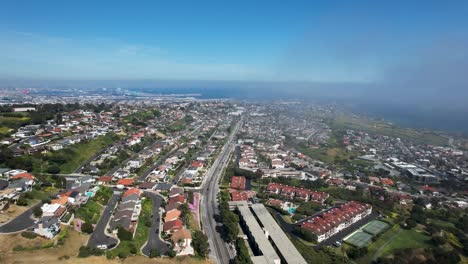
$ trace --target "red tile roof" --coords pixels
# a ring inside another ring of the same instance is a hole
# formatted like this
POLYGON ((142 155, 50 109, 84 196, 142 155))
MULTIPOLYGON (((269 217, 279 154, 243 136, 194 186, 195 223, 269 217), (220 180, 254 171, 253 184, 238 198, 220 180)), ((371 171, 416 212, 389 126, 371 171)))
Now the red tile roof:
POLYGON ((163 227, 163 231, 166 232, 171 231, 171 232, 179 230, 183 228, 183 222, 179 219, 177 219, 172 221, 164 223, 163 227))
POLYGON ((421 188, 425 191, 435 192, 438 191, 434 188, 427 185, 425 185, 421 188))
POLYGON ((240 190, 245 190, 245 188, 246 178, 243 176, 232 176, 230 187, 230 188, 240 190))
POLYGON ((202 161, 194 161, 196 162, 192 162, 191 167, 195 167, 200 168, 204 166, 204 165, 202 161))
POLYGON ((390 185, 394 185, 394 182, 390 179, 386 178, 382 178, 380 179, 382 184, 392 186, 390 185))
POLYGON ((317 235, 323 234, 337 227, 344 222, 348 221, 356 216, 365 212, 372 207, 368 204, 364 204, 354 201, 350 201, 338 207, 332 208, 326 211, 312 217, 301 223, 300 226, 309 230, 317 235))
POLYGON ((318 192, 301 188, 275 183, 270 183, 267 187, 267 191, 277 193, 282 195, 285 196, 301 198, 301 199, 314 201, 321 202, 325 201, 329 196, 327 193, 323 192, 318 192))
POLYGON ((123 197, 125 197, 129 196, 133 194, 135 194, 139 196, 141 193, 142 192, 138 189, 136 188, 130 188, 130 189, 126 191, 123 195, 123 197))
POLYGON ((111 176, 102 176, 98 178, 98 182, 104 182, 108 183, 112 181, 113 177, 111 176))
POLYGON ((181 194, 170 198, 168 202, 170 204, 179 203, 183 203, 185 202, 185 198, 184 195, 181 194))
POLYGON ((120 185, 129 186, 133 184, 134 183, 134 179, 122 179, 118 180, 117 184, 120 185))
POLYGON ((242 191, 242 192, 235 191, 231 193, 231 200, 234 201, 247 201, 248 199, 248 197, 247 193, 242 191))
POLYGON ((20 173, 15 175, 11 178, 15 180, 18 179, 26 178, 30 180, 34 180, 36 179, 32 174, 28 173, 20 173))

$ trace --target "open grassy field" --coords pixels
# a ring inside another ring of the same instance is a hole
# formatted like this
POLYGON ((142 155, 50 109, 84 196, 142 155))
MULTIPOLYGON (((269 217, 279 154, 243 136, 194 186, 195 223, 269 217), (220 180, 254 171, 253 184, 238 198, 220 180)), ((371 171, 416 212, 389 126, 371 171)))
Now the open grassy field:
POLYGON ((345 160, 354 159, 358 157, 360 154, 354 151, 349 151, 343 148, 339 148, 335 147, 331 148, 308 148, 304 146, 297 148, 300 152, 314 159, 330 164, 334 163, 339 160, 345 160))
POLYGON ((363 257, 357 260, 358 261, 355 262, 364 264, 371 263, 373 257, 378 250, 388 241, 396 234, 398 233, 400 229, 400 225, 395 225, 390 229, 388 230, 384 233, 375 241, 370 244, 368 248, 368 253, 363 257))
POLYGON ((97 154, 103 149, 109 145, 113 143, 113 138, 109 133, 108 135, 99 137, 93 140, 84 143, 80 143, 72 146, 68 148, 67 153, 72 153, 73 157, 67 160, 67 162, 60 166, 61 173, 71 173, 79 167, 83 163, 91 157, 97 154))
POLYGON ((0 124, 3 126, 11 128, 18 128, 28 123, 30 119, 30 118, 25 116, 21 117, 20 117, 1 116, 0 117, 0 124))
POLYGON ((382 121, 378 121, 364 118, 341 115, 335 118, 332 122, 331 127, 337 129, 351 129, 364 131, 369 133, 386 135, 387 136, 396 137, 404 139, 408 139, 420 144, 448 145, 448 139, 444 137, 438 135, 433 132, 399 127, 382 121))
POLYGON ((415 230, 402 230, 399 235, 394 238, 389 244, 384 247, 381 253, 381 256, 387 256, 400 249, 407 248, 421 248, 430 247, 430 237, 422 233, 415 230))
POLYGON ((3 116, 1 112, 0 115, 0 138, 6 137, 16 129, 20 127, 29 123, 30 119, 29 117, 25 116, 17 115, 19 116, 3 116))

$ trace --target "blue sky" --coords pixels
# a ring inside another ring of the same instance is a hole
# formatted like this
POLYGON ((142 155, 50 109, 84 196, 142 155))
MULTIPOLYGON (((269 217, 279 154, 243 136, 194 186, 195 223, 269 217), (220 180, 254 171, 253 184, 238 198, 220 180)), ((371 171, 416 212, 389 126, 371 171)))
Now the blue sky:
MULTIPOLYGON (((463 43, 468 37, 468 1, 260 1, 85 1, 16 1, 1 1, 0 10, 0 78, 79 79, 126 79, 235 80, 283 81, 288 80, 330 82, 373 82, 387 78, 400 65, 410 65, 424 61, 433 54, 433 49, 438 54, 447 47, 446 43, 463 43)), ((459 47, 464 55, 467 48, 459 47)))

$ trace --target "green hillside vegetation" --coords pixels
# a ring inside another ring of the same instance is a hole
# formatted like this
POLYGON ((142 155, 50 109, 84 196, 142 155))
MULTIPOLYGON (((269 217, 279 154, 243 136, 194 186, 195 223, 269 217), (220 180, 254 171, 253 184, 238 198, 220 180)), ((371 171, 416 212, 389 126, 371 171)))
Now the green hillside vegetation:
POLYGON ((392 137, 397 137, 403 139, 411 140, 416 143, 421 144, 448 145, 448 139, 444 137, 438 135, 433 132, 399 127, 386 122, 368 119, 360 117, 354 117, 341 115, 333 119, 331 123, 331 127, 335 129, 348 129, 359 130, 375 134, 380 134, 392 137))

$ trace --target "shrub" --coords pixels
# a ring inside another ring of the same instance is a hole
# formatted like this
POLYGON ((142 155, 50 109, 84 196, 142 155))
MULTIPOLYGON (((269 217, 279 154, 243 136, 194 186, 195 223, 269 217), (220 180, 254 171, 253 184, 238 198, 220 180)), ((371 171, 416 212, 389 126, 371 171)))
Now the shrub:
POLYGON ((118 234, 117 234, 119 239, 129 241, 133 239, 133 236, 131 232, 120 226, 118 228, 118 234))
POLYGON ((129 248, 129 250, 130 254, 135 255, 137 254, 137 249, 135 245, 135 243, 134 245, 133 243, 129 245, 130 250, 129 248))
POLYGON ((122 251, 118 253, 118 257, 122 259, 124 259, 128 257, 128 253, 123 251, 122 251))
POLYGON ((155 258, 160 256, 161 255, 158 249, 156 248, 155 248, 151 250, 149 256, 151 258, 155 258))
POLYGON ((25 195, 21 195, 17 201, 16 204, 19 206, 26 206, 28 205, 28 201, 27 200, 24 196, 25 195))
POLYGON ((92 224, 88 222, 84 222, 81 227, 81 231, 84 233, 91 234, 93 232, 93 228, 92 224))
POLYGON ((48 166, 47 172, 51 174, 58 174, 60 171, 60 167, 56 166, 58 165, 53 165, 49 167, 48 166))
POLYGON ((368 253, 368 249, 369 248, 365 247, 360 248, 352 247, 351 248, 347 250, 347 254, 350 258, 355 259, 356 259, 363 256, 368 253))
POLYGON ((78 257, 83 258, 85 258, 91 256, 100 256, 104 254, 104 251, 100 249, 88 247, 89 246, 81 246, 79 250, 79 252, 78 257))
POLYGON ((36 218, 40 218, 42 216, 43 212, 41 208, 40 207, 36 207, 33 209, 33 213, 36 218))
POLYGON ((25 231, 21 233, 21 236, 28 239, 33 239, 37 238, 38 235, 36 233, 28 231, 25 231))

